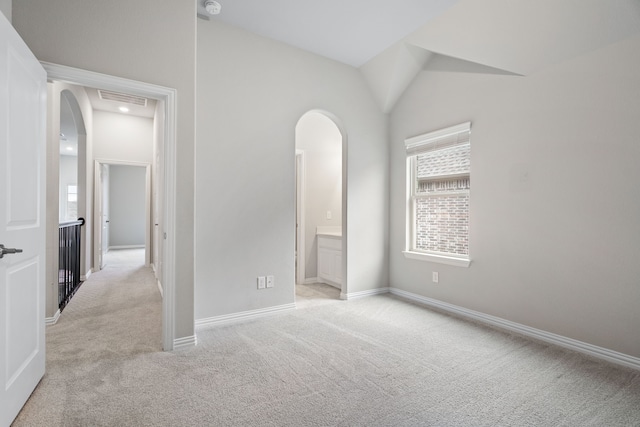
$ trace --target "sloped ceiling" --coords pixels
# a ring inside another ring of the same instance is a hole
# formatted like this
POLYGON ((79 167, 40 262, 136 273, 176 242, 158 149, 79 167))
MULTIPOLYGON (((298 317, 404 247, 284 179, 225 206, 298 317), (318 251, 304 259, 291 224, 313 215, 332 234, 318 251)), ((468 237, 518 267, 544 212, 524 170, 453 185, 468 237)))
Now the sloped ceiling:
MULTIPOLYGON (((383 112, 390 112, 401 95, 421 70, 477 73, 495 73, 525 76, 549 66, 640 33, 640 0, 399 0, 392 2, 381 0, 325 0, 321 2, 305 2, 290 0, 218 0, 222 7, 222 13, 210 19, 224 21, 250 31, 353 66, 360 69, 383 112)), ((204 0, 197 0, 199 13, 204 13, 204 0)))
MULTIPOLYGON (((289 0, 217 0, 221 5, 221 14, 209 18, 213 21, 220 21, 234 25, 265 37, 280 41, 323 56, 354 66, 359 67, 390 46, 455 4, 459 0, 333 0, 311 1, 289 0)), ((198 0, 198 17, 208 17, 204 7, 205 0, 198 0)))
POLYGON ((613 1, 595 0, 482 0, 462 0, 360 68, 383 112, 390 112, 398 99, 421 70, 476 73, 505 74, 524 76, 534 73, 546 67, 599 48, 634 35, 640 33, 640 0, 617 0, 613 1))

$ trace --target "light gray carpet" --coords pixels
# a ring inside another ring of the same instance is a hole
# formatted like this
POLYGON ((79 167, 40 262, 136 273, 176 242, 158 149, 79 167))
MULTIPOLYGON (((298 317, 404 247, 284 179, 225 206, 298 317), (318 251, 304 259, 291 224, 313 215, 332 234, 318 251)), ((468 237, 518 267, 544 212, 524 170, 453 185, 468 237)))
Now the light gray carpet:
POLYGON ((15 422, 15 426, 457 426, 640 426, 640 372, 596 361, 568 351, 494 330, 426 309, 387 295, 344 302, 337 300, 338 291, 324 285, 310 285, 298 288, 302 299, 299 310, 241 323, 198 330, 198 347, 171 353, 160 352, 160 299, 149 270, 126 265, 92 276, 65 310, 58 324, 47 329, 47 374, 15 422))

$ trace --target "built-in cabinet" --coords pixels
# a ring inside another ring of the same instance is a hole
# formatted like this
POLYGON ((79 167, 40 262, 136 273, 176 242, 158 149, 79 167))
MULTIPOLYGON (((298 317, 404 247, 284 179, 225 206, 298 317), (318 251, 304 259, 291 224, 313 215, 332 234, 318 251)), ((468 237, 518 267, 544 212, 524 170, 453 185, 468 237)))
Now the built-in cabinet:
POLYGON ((317 254, 318 278, 320 282, 329 284, 336 287, 341 288, 342 282, 342 237, 339 235, 319 235, 317 237, 317 254))

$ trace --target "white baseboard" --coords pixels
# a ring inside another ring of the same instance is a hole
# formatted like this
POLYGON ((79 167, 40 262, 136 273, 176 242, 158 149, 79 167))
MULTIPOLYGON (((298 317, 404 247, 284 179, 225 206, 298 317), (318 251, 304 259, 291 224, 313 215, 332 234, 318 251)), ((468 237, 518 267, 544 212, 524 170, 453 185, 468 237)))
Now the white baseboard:
POLYGON ((86 281, 92 274, 93 270, 91 269, 89 269, 85 274, 80 276, 81 281, 86 281))
POLYGON ((264 316, 296 309, 295 303, 291 304, 288 304, 261 309, 241 312, 201 319, 196 320, 195 323, 196 328, 201 327, 212 326, 236 322, 263 317, 264 316))
POLYGON ((478 321, 482 323, 521 334, 522 335, 575 351, 600 359, 617 364, 636 369, 640 369, 640 358, 635 357, 552 333, 486 314, 415 294, 392 287, 388 289, 390 293, 428 306, 440 309, 447 312, 478 321))
POLYGON ((161 297, 164 297, 163 292, 163 288, 161 283, 160 280, 157 280, 157 284, 159 291, 161 295, 161 297))
POLYGON ((195 346, 197 345, 197 339, 196 335, 185 337, 174 339, 173 344, 173 348, 174 350, 178 350, 195 346))
POLYGON ((342 285, 336 282, 323 278, 318 277, 316 283, 320 283, 329 285, 335 288, 342 290, 342 285))
POLYGON ((306 278, 303 283, 304 284, 312 284, 319 283, 319 281, 318 277, 314 277, 310 278, 306 278))
POLYGON ((380 288, 358 292, 348 293, 347 294, 343 293, 340 294, 340 299, 345 300, 351 300, 371 296, 382 294, 389 293, 390 289, 391 288, 386 287, 380 288))
POLYGON ((49 317, 45 319, 45 324, 48 326, 55 325, 60 317, 61 313, 59 309, 58 309, 54 315, 53 317, 49 317))
POLYGON ((108 250, 131 249, 144 249, 145 247, 145 245, 119 245, 117 246, 109 246, 108 250))

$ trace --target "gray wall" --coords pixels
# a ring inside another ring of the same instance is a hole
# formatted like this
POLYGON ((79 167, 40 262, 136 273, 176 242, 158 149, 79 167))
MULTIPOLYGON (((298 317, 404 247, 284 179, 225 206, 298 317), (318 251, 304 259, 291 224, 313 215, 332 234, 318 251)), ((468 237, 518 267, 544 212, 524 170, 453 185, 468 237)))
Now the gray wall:
POLYGON ((10 23, 12 20, 12 0, 0 0, 0 13, 1 11, 10 23))
POLYGON ((15 2, 13 9, 13 24, 38 59, 46 61, 177 89, 177 124, 176 135, 178 148, 176 156, 176 229, 174 234, 176 261, 175 278, 176 288, 175 303, 176 309, 174 326, 176 338, 194 336, 193 318, 194 248, 194 172, 195 126, 196 2, 170 2, 158 9, 156 1, 148 0, 114 0, 107 2, 71 2, 63 0, 31 0, 15 2), (96 25, 97 16, 101 21, 96 25))
POLYGON ((145 243, 146 209, 145 203, 146 197, 146 169, 140 166, 110 165, 109 172, 109 244, 110 248, 125 246, 137 246, 144 247, 145 243))
POLYGON ((196 185, 196 319, 294 303, 295 175, 295 126, 302 115, 315 108, 329 111, 339 118, 348 139, 348 269, 347 273, 348 293, 388 286, 387 232, 388 222, 388 152, 386 119, 376 106, 358 70, 214 21, 198 24, 198 79, 196 185), (275 275, 275 288, 257 291, 256 276, 275 275))
POLYGON ((640 223, 638 117, 640 109, 640 54, 640 37, 635 37, 523 77, 444 72, 422 72, 397 105, 391 117, 391 286, 634 356, 640 356, 640 309, 640 223), (468 269, 404 259, 405 221, 405 138, 470 120, 472 124, 470 247, 472 263, 468 269), (431 283, 431 271, 439 271, 439 284, 431 283))

